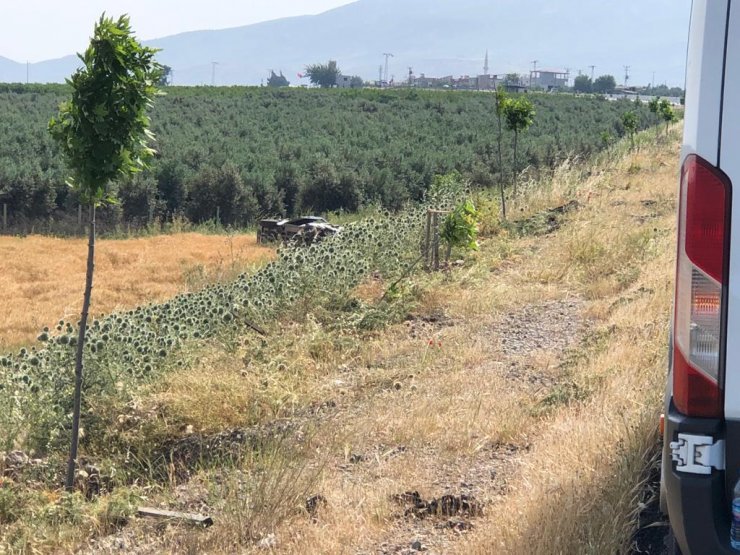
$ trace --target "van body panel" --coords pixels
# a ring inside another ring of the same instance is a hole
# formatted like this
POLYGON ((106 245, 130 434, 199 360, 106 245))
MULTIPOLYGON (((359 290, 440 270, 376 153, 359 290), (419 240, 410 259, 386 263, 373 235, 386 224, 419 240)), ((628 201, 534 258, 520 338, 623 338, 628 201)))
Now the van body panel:
MULTIPOLYGON (((729 27, 734 32, 728 33, 727 41, 724 88, 724 99, 722 117, 722 130, 719 157, 720 167, 734 185, 740 184, 740 2, 736 1, 731 5, 729 27)), ((730 220, 736 224, 731 226, 730 244, 729 277, 727 287, 728 302, 726 335, 728 339, 726 351, 724 388, 725 392, 725 417, 729 420, 740 421, 740 341, 732 339, 740 337, 740 194, 734 193, 730 220)))
MULTIPOLYGON (((669 376, 666 390, 665 427, 662 468, 662 493, 676 541, 684 555, 722 554, 734 552, 730 546, 730 499, 734 482, 740 469, 740 342, 734 339, 740 336, 740 224, 730 226, 729 276, 723 286, 725 338, 725 358, 720 353, 719 370, 719 383, 724 389, 724 418, 692 418, 680 413, 673 401, 672 382, 673 362, 669 356, 669 376), (725 471, 713 469, 709 474, 701 475, 679 471, 672 457, 671 442, 677 441, 678 433, 710 436, 715 440, 725 442, 725 471)), ((695 154, 727 175, 731 183, 740 184, 740 0, 693 0, 687 57, 686 88, 686 109, 684 121, 684 138, 681 153, 681 166, 689 155, 695 154)), ((729 214, 730 222, 740 222, 740 194, 730 194, 732 202, 729 214)))
POLYGON ((720 112, 724 66, 724 57, 727 29, 727 16, 729 0, 694 0, 692 8, 687 60, 686 81, 686 108, 684 126, 684 143, 682 151, 682 161, 690 154, 695 153, 713 165, 718 164, 720 112))

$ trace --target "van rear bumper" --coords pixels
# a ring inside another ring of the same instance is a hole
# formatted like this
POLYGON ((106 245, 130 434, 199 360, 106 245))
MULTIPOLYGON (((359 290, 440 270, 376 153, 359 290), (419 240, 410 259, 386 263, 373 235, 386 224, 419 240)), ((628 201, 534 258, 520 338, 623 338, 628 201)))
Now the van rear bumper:
POLYGON ((678 433, 687 433, 712 436, 716 439, 723 438, 723 426, 721 420, 691 418, 684 416, 676 410, 671 399, 665 421, 665 428, 663 452, 663 477, 669 518, 676 540, 684 555, 738 555, 740 552, 733 550, 729 543, 730 521, 730 506, 725 493, 725 472, 714 470, 711 475, 700 475, 683 473, 675 471, 676 463, 672 461, 669 443, 676 440, 678 433))

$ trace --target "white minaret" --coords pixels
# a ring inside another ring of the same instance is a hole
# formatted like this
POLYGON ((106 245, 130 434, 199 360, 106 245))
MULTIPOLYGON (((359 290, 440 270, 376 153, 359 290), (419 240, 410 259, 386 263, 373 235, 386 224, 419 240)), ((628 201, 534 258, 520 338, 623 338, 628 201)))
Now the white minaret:
POLYGON ((486 50, 484 65, 484 75, 488 75, 489 73, 489 59, 488 50, 486 50))

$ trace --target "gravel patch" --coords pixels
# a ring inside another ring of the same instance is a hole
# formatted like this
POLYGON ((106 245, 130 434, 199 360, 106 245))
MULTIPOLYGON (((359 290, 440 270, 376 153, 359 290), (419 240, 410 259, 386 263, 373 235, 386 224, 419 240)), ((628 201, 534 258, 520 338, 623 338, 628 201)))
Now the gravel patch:
POLYGON ((509 357, 519 357, 529 355, 536 351, 550 351, 556 354, 561 354, 576 343, 583 333, 584 320, 582 314, 584 303, 581 299, 565 299, 538 304, 528 305, 507 315, 497 324, 502 353, 509 357))

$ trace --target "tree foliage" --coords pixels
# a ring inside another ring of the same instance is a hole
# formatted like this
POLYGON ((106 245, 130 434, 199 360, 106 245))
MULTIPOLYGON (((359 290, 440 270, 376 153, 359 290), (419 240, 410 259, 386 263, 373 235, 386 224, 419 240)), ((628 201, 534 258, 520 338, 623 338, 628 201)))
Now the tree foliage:
POLYGON ((305 72, 312 84, 319 86, 322 88, 330 88, 335 87, 337 83, 337 79, 341 73, 337 65, 336 61, 331 60, 326 64, 313 64, 306 67, 305 72))
POLYGON ((599 94, 609 94, 613 93, 616 89, 616 82, 615 78, 611 75, 602 75, 595 79, 592 86, 592 92, 599 94))
POLYGON ((593 84, 591 78, 586 75, 578 75, 574 81, 574 91, 578 93, 591 93, 593 84))
POLYGON ((469 250, 478 250, 477 236, 478 232, 477 221, 478 223, 478 213, 472 201, 468 199, 457 206, 451 213, 447 215, 442 225, 440 236, 447 246, 446 260, 449 260, 451 252, 453 248, 463 248, 469 250))
POLYGON ((524 96, 509 99, 504 103, 503 110, 507 128, 513 132, 513 163, 514 185, 514 191, 516 194, 516 187, 519 170, 518 165, 518 142, 520 134, 526 131, 533 123, 536 112, 532 103, 529 99, 524 96))
POLYGON ((124 16, 115 21, 102 16, 96 27, 90 45, 81 57, 84 66, 73 74, 68 83, 72 89, 71 100, 61 103, 58 115, 49 122, 49 130, 60 149, 71 174, 68 183, 77 193, 83 202, 98 205, 110 198, 110 184, 145 169, 155 153, 148 143, 152 138, 147 110, 151 107, 157 91, 156 84, 162 77, 161 67, 153 60, 156 50, 141 46, 132 35, 128 17, 124 16))
MULTIPOLYGON (((150 115, 159 153, 150 162, 150 169, 119 181, 109 189, 117 193, 121 205, 104 207, 97 212, 101 231, 183 216, 197 223, 215 218, 215 211, 199 206, 204 196, 219 198, 218 174, 227 164, 239 174, 245 197, 257 199, 256 213, 250 209, 246 218, 229 219, 235 212, 219 206, 223 225, 251 224, 260 216, 300 215, 304 211, 322 212, 338 205, 332 197, 339 182, 351 184, 351 191, 341 198, 342 208, 380 204, 395 210, 409 200, 420 201, 436 176, 456 169, 475 186, 488 186, 511 181, 513 149, 503 147, 500 159, 497 150, 498 133, 493 94, 485 92, 356 89, 241 88, 175 87, 159 98, 150 115)), ((50 116, 71 93, 69 85, 0 85, 0 192, 0 204, 7 202, 11 225, 19 229, 77 230, 78 193, 65 185, 66 171, 59 147, 45 131, 50 116)), ((630 108, 640 114, 640 126, 655 125, 646 106, 638 107, 624 100, 609 102, 597 98, 555 94, 527 94, 537 113, 537 124, 519 138, 518 165, 547 173, 571 156, 586 157, 603 148, 602 133, 625 136, 620 115, 630 108)), ((514 139, 502 120, 502 145, 514 139)))
POLYGON ((157 85, 160 87, 168 86, 173 84, 173 71, 171 67, 167 65, 161 65, 161 74, 158 80, 157 85))
POLYGON ((633 110, 627 110, 622 116, 622 124, 627 133, 630 138, 632 147, 634 148, 635 142, 635 136, 639 128, 640 120, 638 114, 633 110))

